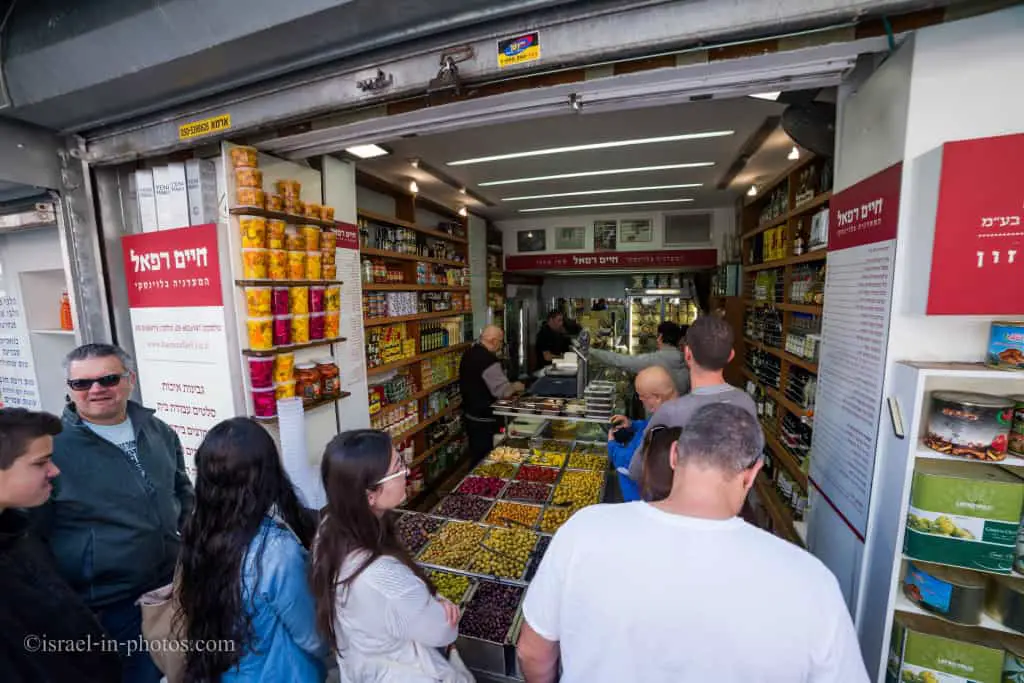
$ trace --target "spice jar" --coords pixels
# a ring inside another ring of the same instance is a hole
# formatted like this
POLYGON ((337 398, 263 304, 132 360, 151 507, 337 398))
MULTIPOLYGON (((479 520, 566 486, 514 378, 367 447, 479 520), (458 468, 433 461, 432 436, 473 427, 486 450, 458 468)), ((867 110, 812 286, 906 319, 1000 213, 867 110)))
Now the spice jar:
POLYGON ((330 358, 318 360, 316 366, 321 378, 322 394, 324 398, 336 398, 340 396, 341 389, 340 380, 340 371, 337 365, 330 358))
POLYGON ((294 180, 280 180, 276 182, 276 187, 278 194, 285 198, 292 197, 297 199, 301 193, 301 183, 294 180))
POLYGON ((327 312, 336 312, 340 311, 341 293, 341 289, 339 285, 334 285, 325 288, 324 309, 327 312))
POLYGON ((254 415, 257 417, 267 418, 276 416, 276 408, 275 389, 273 387, 264 389, 254 389, 252 392, 253 397, 254 415))
POLYGON ((275 287, 272 289, 271 302, 271 309, 272 315, 277 316, 289 314, 289 289, 284 287, 275 287))
POLYGON ((340 312, 329 312, 325 314, 324 331, 324 337, 327 339, 334 339, 340 337, 340 312))
POLYGON ((320 248, 320 241, 321 231, 319 227, 311 225, 305 225, 300 227, 300 232, 303 238, 304 244, 305 251, 318 251, 320 248))
POLYGON ((272 323, 272 340, 274 346, 282 346, 291 344, 291 315, 274 315, 272 323))
POLYGON ((325 328, 326 324, 324 312, 314 313, 309 315, 309 336, 310 340, 320 340, 325 338, 325 328))
POLYGON ((239 206, 244 207, 250 207, 262 209, 264 206, 265 198, 264 191, 258 188, 246 187, 238 187, 236 190, 236 201, 239 206))
POLYGON ((333 230, 323 230, 320 235, 320 250, 326 253, 334 254, 337 243, 337 233, 333 230))
POLYGON ((306 253, 302 251, 287 251, 288 267, 288 279, 293 280, 302 280, 306 279, 306 253))
POLYGON ((267 249, 241 249, 242 253, 243 275, 244 279, 266 279, 268 275, 269 263, 269 253, 267 249))
POLYGON ((336 264, 333 263, 329 264, 323 264, 321 272, 322 278, 323 280, 327 280, 334 281, 337 279, 337 273, 336 264))
POLYGON ((279 212, 283 211, 284 205, 284 201, 282 196, 278 194, 267 194, 265 198, 266 209, 279 212))
POLYGON ((250 386, 254 389, 263 389, 273 387, 273 374, 272 372, 274 361, 273 357, 249 357, 248 362, 250 377, 250 386))
POLYGON ((267 247, 273 249, 286 249, 285 236, 287 228, 285 221, 273 219, 267 222, 267 247))
POLYGON ((263 180, 262 171, 257 168, 237 168, 235 171, 236 187, 248 187, 261 189, 263 180))
POLYGON ((291 316, 291 338, 293 344, 304 344, 310 342, 310 316, 307 314, 296 314, 291 316))
POLYGON ((307 251, 305 259, 305 269, 306 279, 315 280, 321 279, 322 275, 322 253, 319 251, 307 251))
POLYGON ((309 313, 323 313, 325 310, 325 296, 326 288, 322 286, 311 286, 309 289, 309 313))
POLYGON ((233 168, 258 168, 258 153, 255 148, 247 146, 239 146, 231 148, 230 153, 233 168))
POLYGON ((274 357, 273 372, 273 379, 275 383, 281 383, 291 381, 294 376, 294 353, 290 352, 276 354, 274 357))
POLYGON ((301 252, 305 251, 305 237, 297 228, 291 227, 287 227, 285 235, 285 248, 289 251, 297 251, 301 252))
POLYGON ((270 280, 284 280, 288 279, 288 252, 282 249, 269 249, 268 274, 270 280))
POLYGON ((271 288, 267 287, 245 287, 245 294, 248 316, 252 318, 268 318, 272 315, 271 288))
POLYGON ((268 317, 262 318, 247 318, 247 329, 250 350, 270 350, 274 345, 272 331, 272 318, 268 317))
POLYGON ((296 394, 303 399, 304 402, 310 402, 318 400, 322 397, 322 391, 320 374, 315 363, 304 363, 296 366, 296 394))
POLYGON ((289 304, 290 308, 289 312, 293 314, 306 314, 310 312, 309 305, 309 287, 303 286, 294 286, 289 288, 289 304))

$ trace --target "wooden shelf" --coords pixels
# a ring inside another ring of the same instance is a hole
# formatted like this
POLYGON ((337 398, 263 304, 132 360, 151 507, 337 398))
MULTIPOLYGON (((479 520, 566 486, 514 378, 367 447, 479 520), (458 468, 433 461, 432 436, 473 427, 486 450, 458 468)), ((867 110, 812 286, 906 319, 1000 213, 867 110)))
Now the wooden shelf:
POLYGON ((368 377, 380 374, 403 367, 414 364, 421 361, 443 355, 447 353, 461 351, 472 345, 471 341, 453 345, 444 348, 417 355, 377 367, 367 369, 367 373, 368 377))
POLYGON ((763 270, 779 268, 787 266, 827 259, 827 250, 823 248, 818 250, 799 255, 771 261, 759 264, 744 267, 744 272, 753 272, 763 270))
POLYGON ((803 546, 802 541, 794 526, 792 516, 787 505, 780 500, 772 484, 763 472, 758 474, 755 483, 755 488, 777 531, 781 532, 782 536, 794 543, 803 546))
POLYGON ((346 337, 337 337, 333 338, 320 340, 314 340, 306 343, 275 346, 274 348, 267 350, 260 350, 244 349, 241 351, 242 355, 250 357, 268 357, 283 353, 298 351, 304 349, 326 346, 347 341, 346 337))
POLYGON ((409 229, 434 238, 441 239, 457 243, 464 244, 468 243, 467 239, 429 228, 422 227, 410 222, 401 220, 397 218, 362 209, 357 209, 357 215, 371 221, 388 225, 409 229))
POLYGON ((744 337, 743 341, 747 344, 772 355, 780 359, 807 370, 816 374, 818 373, 818 364, 799 357, 786 351, 777 347, 770 346, 756 340, 744 337))
MULTIPOLYGON (((799 205, 783 214, 775 219, 762 224, 741 235, 741 240, 745 240, 762 233, 767 230, 783 225, 792 218, 800 216, 808 212, 818 208, 829 201, 832 197, 832 191, 827 191, 817 195, 812 199, 799 205)), ((766 193, 770 193, 769 189, 766 193)))
POLYGON ((802 471, 799 463, 793 454, 786 449, 778 439, 773 430, 771 429, 762 421, 762 428, 765 435, 766 443, 775 455, 776 459, 783 467, 789 475, 805 493, 808 491, 808 475, 802 471))
POLYGON ((400 509, 414 511, 425 500, 437 492, 437 485, 450 477, 461 467, 466 464, 468 457, 468 449, 445 470, 440 473, 414 498, 406 502, 400 509))
POLYGON ((446 416, 461 408, 462 403, 461 399, 456 401, 439 413, 426 420, 419 422, 416 426, 405 432, 393 437, 393 442, 400 442, 411 438, 431 425, 437 422, 446 416))
POLYGON ((821 316, 823 312, 823 306, 819 304, 805 304, 779 303, 763 301, 748 298, 743 300, 746 304, 754 306, 773 308, 783 311, 813 314, 821 316))
POLYGON ((414 459, 410 465, 410 467, 415 467, 429 458, 442 448, 450 443, 461 435, 461 433, 454 433, 441 442, 414 459))
POLYGON ((381 405, 381 409, 405 406, 415 401, 421 400, 434 392, 444 388, 458 381, 457 377, 439 384, 428 389, 424 389, 405 400, 395 403, 387 403, 381 405))
POLYGON ((342 285, 344 282, 337 280, 283 280, 261 279, 252 279, 248 280, 235 280, 236 286, 251 287, 282 287, 305 286, 327 286, 342 285))
POLYGON ((248 207, 241 206, 229 208, 229 214, 237 216, 253 216, 276 220, 281 220, 292 225, 314 225, 326 229, 331 229, 336 227, 337 223, 334 221, 326 221, 288 213, 268 210, 260 207, 248 207))
MULTIPOLYGON (((342 392, 338 397, 334 398, 322 399, 304 404, 303 408, 305 412, 327 405, 334 404, 352 395, 350 392, 342 392)), ((275 423, 279 420, 277 415, 270 417, 262 417, 252 416, 252 419, 262 423, 275 423)))
POLYGON ((364 283, 361 288, 365 291, 443 291, 464 293, 469 291, 469 287, 404 283, 378 284, 372 284, 364 283))
POLYGON ((404 316, 381 318, 364 318, 364 328, 371 327, 395 324, 414 321, 429 320, 452 317, 458 317, 472 312, 469 310, 463 310, 461 311, 447 311, 432 313, 427 313, 404 316))
POLYGON ((410 261, 431 263, 455 267, 467 267, 469 263, 445 259, 407 254, 385 250, 370 248, 362 248, 360 251, 361 255, 381 258, 391 260, 410 261))
POLYGON ((786 397, 780 391, 767 387, 763 387, 768 396, 770 397, 795 416, 801 418, 805 418, 811 416, 811 411, 802 408, 786 397))

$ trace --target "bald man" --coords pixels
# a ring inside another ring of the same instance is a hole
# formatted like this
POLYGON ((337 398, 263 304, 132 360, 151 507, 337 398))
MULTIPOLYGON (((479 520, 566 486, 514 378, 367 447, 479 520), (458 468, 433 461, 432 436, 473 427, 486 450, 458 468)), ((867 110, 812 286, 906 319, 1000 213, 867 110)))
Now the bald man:
MULTIPOLYGON (((616 426, 608 433, 609 455, 619 476, 619 480, 624 502, 629 502, 641 499, 639 482, 631 477, 629 471, 630 464, 641 445, 648 420, 630 420, 621 414, 612 417, 612 423, 616 426)), ((663 404, 678 397, 675 380, 663 366, 652 366, 642 370, 637 374, 635 385, 638 396, 648 415, 653 416, 663 404)))
POLYGON ((498 432, 498 422, 491 407, 494 401, 524 391, 524 384, 517 382, 510 382, 503 370, 497 355, 504 342, 504 331, 495 325, 487 325, 476 342, 464 354, 460 363, 459 373, 465 429, 468 437, 470 457, 474 464, 483 459, 493 448, 495 436, 498 432))

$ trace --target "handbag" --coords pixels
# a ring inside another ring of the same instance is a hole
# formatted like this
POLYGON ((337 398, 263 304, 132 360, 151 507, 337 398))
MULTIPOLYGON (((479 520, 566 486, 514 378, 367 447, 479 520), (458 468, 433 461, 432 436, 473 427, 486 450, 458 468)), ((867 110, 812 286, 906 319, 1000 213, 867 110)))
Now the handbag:
POLYGON ((179 572, 176 572, 172 583, 145 593, 136 601, 141 610, 142 623, 141 628, 142 636, 146 643, 149 655, 157 667, 165 676, 167 683, 181 683, 184 678, 186 659, 185 645, 186 633, 184 618, 179 618, 179 603, 177 599, 177 588, 179 584, 179 572))

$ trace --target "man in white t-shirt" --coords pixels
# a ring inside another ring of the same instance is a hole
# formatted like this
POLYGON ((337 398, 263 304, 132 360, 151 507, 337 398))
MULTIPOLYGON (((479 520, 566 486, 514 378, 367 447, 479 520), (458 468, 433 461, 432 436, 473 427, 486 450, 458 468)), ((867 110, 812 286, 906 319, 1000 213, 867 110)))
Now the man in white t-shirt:
POLYGON ((556 680, 561 659, 561 683, 868 683, 853 625, 834 575, 813 555, 736 517, 761 467, 759 425, 747 410, 735 405, 716 403, 697 409, 672 450, 673 484, 669 497, 660 502, 591 506, 576 513, 556 534, 527 592, 518 655, 527 683, 550 683, 556 680), (628 584, 609 590, 613 577, 630 577, 628 584))

